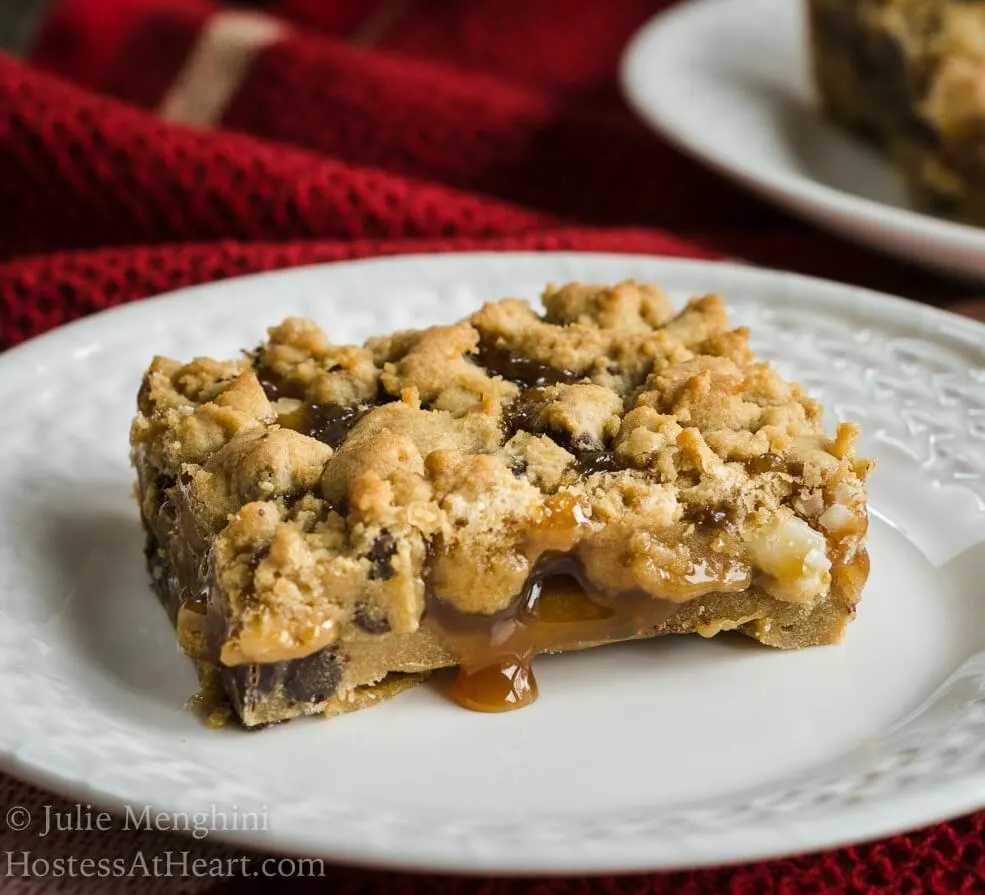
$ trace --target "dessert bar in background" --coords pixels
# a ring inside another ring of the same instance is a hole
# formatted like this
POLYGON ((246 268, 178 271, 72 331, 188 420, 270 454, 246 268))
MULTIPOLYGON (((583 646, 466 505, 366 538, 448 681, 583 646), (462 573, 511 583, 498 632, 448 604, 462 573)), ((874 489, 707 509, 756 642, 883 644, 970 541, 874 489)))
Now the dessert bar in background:
POLYGON ((985 226, 985 3, 968 0, 808 0, 814 72, 824 111, 834 122, 879 145, 899 168, 916 203, 925 210, 985 226))
POLYGON ((442 667, 459 666, 452 694, 463 705, 485 711, 520 707, 537 696, 530 665, 534 655, 664 634, 740 632, 771 647, 796 648, 837 642, 852 617, 868 574, 865 480, 872 462, 855 456, 858 427, 847 423, 826 434, 820 405, 752 355, 746 330, 731 328, 722 299, 713 294, 693 300, 679 313, 656 287, 627 282, 610 287, 573 284, 545 289, 541 313, 520 299, 496 300, 461 322, 374 338, 361 345, 338 345, 313 322, 288 318, 239 361, 154 359, 140 389, 131 440, 152 583, 177 627, 179 642, 248 728, 315 713, 332 714, 375 703, 442 667))

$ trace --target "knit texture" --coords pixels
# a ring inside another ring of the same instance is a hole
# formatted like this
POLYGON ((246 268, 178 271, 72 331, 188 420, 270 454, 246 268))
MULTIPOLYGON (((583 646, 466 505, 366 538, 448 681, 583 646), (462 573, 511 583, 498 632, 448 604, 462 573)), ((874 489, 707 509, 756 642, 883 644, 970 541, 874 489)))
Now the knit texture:
MULTIPOLYGON (((636 121, 619 99, 615 69, 633 30, 670 2, 658 0, 511 0, 287 0, 219 5, 202 0, 64 0, 55 5, 26 61, 0 56, 0 350, 95 311, 193 283, 295 265, 401 253, 479 250, 600 250, 712 259, 727 257, 873 287, 982 316, 968 288, 861 248, 789 218, 686 159, 636 121)), ((870 845, 742 867, 617 878, 530 880, 478 880, 328 868, 326 877, 312 880, 157 881, 145 891, 290 892, 522 895, 685 893, 943 893, 985 891, 984 814, 870 845)), ((136 848, 216 849, 171 837, 123 835, 97 840, 67 834, 46 843, 47 854, 123 855, 136 848)), ((17 880, 4 886, 12 892, 112 892, 128 888, 103 880, 17 880)), ((46 805, 53 797, 0 776, 4 804, 46 805)), ((3 830, 0 850, 26 849, 23 836, 3 830)))

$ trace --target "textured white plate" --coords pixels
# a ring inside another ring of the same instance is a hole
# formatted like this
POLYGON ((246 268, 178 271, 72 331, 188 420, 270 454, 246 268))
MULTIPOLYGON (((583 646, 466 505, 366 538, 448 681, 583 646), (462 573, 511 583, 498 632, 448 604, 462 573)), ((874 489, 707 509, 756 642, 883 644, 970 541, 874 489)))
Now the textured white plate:
POLYGON ((407 258, 301 269, 204 286, 95 316, 0 356, 0 405, 4 410, 0 483, 0 768, 88 801, 180 811, 268 810, 268 831, 237 837, 250 845, 382 865, 498 872, 627 870, 715 863, 812 849, 912 827, 985 805, 985 480, 985 327, 916 305, 845 286, 742 267, 621 256, 505 254, 407 258), (844 645, 788 654, 726 642, 680 639, 621 646, 539 662, 542 698, 531 708, 509 715, 477 715, 452 706, 438 685, 427 685, 374 709, 326 722, 302 721, 256 733, 205 730, 183 706, 196 682, 145 579, 127 452, 128 426, 141 373, 153 353, 234 355, 288 313, 317 317, 335 340, 359 340, 375 332, 457 318, 486 300, 512 294, 534 298, 547 281, 613 281, 629 276, 660 282, 677 297, 714 290, 727 295, 737 320, 752 326, 757 349, 824 400, 835 417, 857 418, 865 427, 864 449, 882 458, 872 484, 871 581, 844 645))
POLYGON ((622 83, 629 102, 644 119, 683 150, 763 196, 820 225, 875 247, 923 263, 985 280, 985 230, 941 220, 912 210, 893 170, 877 153, 829 125, 818 113, 809 73, 804 0, 693 0, 656 17, 636 35, 623 58, 622 83))

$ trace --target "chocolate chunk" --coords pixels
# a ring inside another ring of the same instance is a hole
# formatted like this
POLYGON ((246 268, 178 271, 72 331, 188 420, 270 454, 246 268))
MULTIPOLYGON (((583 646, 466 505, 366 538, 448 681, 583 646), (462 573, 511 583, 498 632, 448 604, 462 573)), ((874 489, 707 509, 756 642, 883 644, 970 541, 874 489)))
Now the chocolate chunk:
POLYGON ((241 716, 251 710, 275 689, 281 666, 286 663, 273 663, 271 664, 249 664, 222 668, 222 679, 225 691, 237 714, 241 716))
POLYGON ((269 401, 274 402, 282 398, 291 398, 303 400, 304 396, 304 387, 298 383, 288 381, 263 364, 263 352, 261 347, 248 355, 254 367, 254 371, 263 390, 269 401))
POLYGON ((514 459, 510 462, 509 467, 514 476, 520 477, 524 475, 528 469, 528 465, 526 461, 522 459, 514 459))
POLYGON ((388 620, 384 617, 375 614, 368 609, 365 605, 361 605, 355 610, 354 617, 355 624, 367 633, 372 634, 379 635, 388 633, 391 629, 388 620))
POLYGON ((270 544, 265 544, 255 550, 248 560, 248 567, 251 572, 255 572, 263 560, 266 558, 270 551, 270 544))
POLYGON ((533 422, 547 400, 543 387, 535 387, 524 391, 503 410, 503 424, 507 440, 519 431, 533 432, 533 422))
MULTIPOLYGON (((507 440, 518 432, 534 432, 543 430, 536 423, 537 418, 543 409, 550 404, 550 400, 543 387, 535 387, 524 390, 503 411, 503 426, 507 440)), ((543 432, 561 447, 576 455, 587 454, 600 454, 605 452, 605 446, 600 439, 587 431, 574 436, 570 432, 550 429, 543 432)))
POLYGON ((261 368, 257 370, 257 374, 258 380, 265 394, 269 401, 274 402, 286 396, 279 381, 275 381, 271 376, 269 372, 261 368))
POLYGON ((138 410, 146 416, 150 415, 153 411, 153 407, 150 398, 150 379, 149 374, 145 374, 142 380, 137 397, 137 404, 138 410))
POLYGON ((579 472, 583 475, 589 475, 594 473, 611 472, 618 471, 626 467, 614 452, 600 450, 584 452, 578 455, 577 465, 579 472))
POLYGON ((728 508, 723 506, 716 506, 696 505, 687 508, 684 514, 684 521, 693 523, 699 528, 715 528, 720 527, 730 520, 730 512, 728 508))
POLYGON ((367 410, 360 407, 352 407, 336 404, 311 404, 306 407, 302 433, 318 440, 337 450, 346 438, 350 430, 367 410))
POLYGON ((284 663, 285 668, 283 687, 285 695, 297 702, 315 703, 324 701, 334 694, 341 680, 341 668, 334 648, 328 647, 303 658, 284 663))
POLYGON ((538 386, 561 383, 571 383, 583 378, 582 374, 548 365, 534 359, 514 353, 508 348, 496 345, 491 340, 481 339, 473 360, 484 368, 492 375, 497 375, 506 380, 528 388, 538 386))
POLYGON ((395 574, 390 561, 397 551, 395 540, 388 530, 383 529, 374 541, 367 556, 372 564, 369 574, 370 580, 390 580, 395 574))
POLYGON ((903 46, 895 36, 877 31, 872 31, 864 34, 860 42, 860 52, 856 61, 860 75, 872 77, 872 82, 895 108, 898 102, 901 109, 914 98, 912 79, 903 46))
POLYGON ((168 490, 176 485, 177 481, 175 476, 161 473, 157 475, 154 481, 154 487, 158 494, 161 495, 168 490))
POLYGON ((158 584, 167 576, 168 564, 161 547, 159 540, 149 527, 145 527, 145 535, 144 554, 148 571, 154 584, 158 584))
POLYGON ((341 680, 341 666, 334 647, 327 647, 317 652, 295 660, 273 663, 240 665, 222 668, 223 684, 229 699, 240 716, 248 712, 280 690, 286 699, 295 703, 318 703, 330 698, 336 691, 341 680))

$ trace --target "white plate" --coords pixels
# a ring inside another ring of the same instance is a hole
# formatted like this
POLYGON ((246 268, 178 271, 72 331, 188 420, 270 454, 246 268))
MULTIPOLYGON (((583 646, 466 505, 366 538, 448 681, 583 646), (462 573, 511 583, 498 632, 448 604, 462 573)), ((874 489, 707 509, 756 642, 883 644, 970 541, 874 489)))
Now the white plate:
POLYGON ((621 71, 626 98, 642 117, 677 146, 754 191, 800 215, 843 235, 915 261, 985 280, 985 229, 953 223, 913 211, 893 170, 877 153, 828 124, 819 114, 809 73, 804 0, 692 0, 656 17, 639 32, 626 51, 621 71))
POLYGON ((502 254, 407 258, 309 268, 216 283, 94 316, 0 356, 0 405, 4 410, 0 475, 0 768, 90 802, 174 811, 267 811, 267 831, 227 834, 242 844, 379 865, 498 872, 623 871, 717 863, 813 849, 912 827, 985 805, 985 481, 985 327, 934 310, 849 287, 743 267, 627 256, 502 254), (725 293, 738 321, 751 325, 757 349, 827 402, 833 416, 857 418, 865 427, 864 449, 882 458, 872 483, 871 582, 844 645, 789 654, 717 641, 678 639, 619 646, 539 662, 542 697, 533 707, 507 716, 473 714, 450 705, 439 686, 426 685, 377 708, 326 722, 302 721, 256 733, 205 730, 183 705, 196 683, 146 582, 126 438, 142 371, 152 354, 232 356, 288 313, 317 317, 336 341, 451 319, 504 294, 534 297, 547 281, 612 281, 628 276, 660 282, 679 298, 713 289, 725 293))

